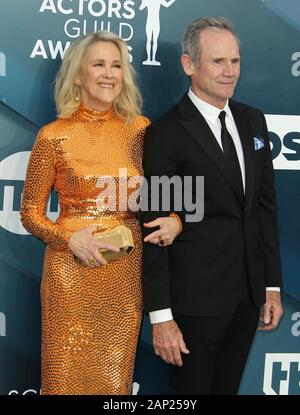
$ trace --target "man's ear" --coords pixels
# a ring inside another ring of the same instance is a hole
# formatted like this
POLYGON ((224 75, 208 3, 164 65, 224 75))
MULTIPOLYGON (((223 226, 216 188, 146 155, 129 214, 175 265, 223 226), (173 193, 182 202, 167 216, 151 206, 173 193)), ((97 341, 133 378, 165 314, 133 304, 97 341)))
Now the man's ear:
POLYGON ((187 54, 182 54, 181 59, 182 66, 186 75, 190 76, 194 73, 195 67, 189 55, 187 54))

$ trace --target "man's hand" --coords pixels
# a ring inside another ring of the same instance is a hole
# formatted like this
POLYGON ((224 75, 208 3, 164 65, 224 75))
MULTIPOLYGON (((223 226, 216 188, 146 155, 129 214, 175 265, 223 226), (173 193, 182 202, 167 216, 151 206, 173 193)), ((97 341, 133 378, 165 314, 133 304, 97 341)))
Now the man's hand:
POLYGON ((260 319, 263 324, 257 328, 260 330, 267 331, 275 329, 278 326, 280 319, 283 314, 283 309, 281 301, 281 296, 280 292, 274 291, 270 291, 266 290, 266 302, 262 308, 261 313, 260 319))
POLYGON ((149 242, 153 244, 158 244, 164 246, 171 245, 178 234, 179 230, 179 224, 177 220, 173 217, 167 216, 169 217, 161 217, 147 223, 144 223, 144 226, 147 228, 159 227, 160 229, 152 232, 144 238, 144 242, 149 242))
POLYGON ((183 365, 181 353, 188 354, 190 353, 185 344, 182 334, 174 320, 173 320, 163 322, 159 323, 152 324, 153 336, 153 343, 155 354, 163 359, 167 363, 179 366, 183 365))

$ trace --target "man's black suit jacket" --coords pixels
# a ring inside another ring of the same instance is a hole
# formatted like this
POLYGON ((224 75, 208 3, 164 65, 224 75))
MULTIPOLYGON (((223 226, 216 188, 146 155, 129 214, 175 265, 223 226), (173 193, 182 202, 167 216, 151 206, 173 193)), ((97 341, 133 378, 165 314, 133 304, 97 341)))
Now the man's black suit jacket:
MULTIPOLYGON (((235 188, 223 163, 223 153, 206 121, 186 94, 182 100, 157 121, 152 123, 147 129, 144 146, 144 175, 149 182, 151 176, 193 176, 204 176, 204 216, 201 222, 192 223, 185 220, 187 211, 177 212, 183 221, 183 230, 170 247, 162 247, 148 243, 144 243, 143 264, 143 290, 144 308, 146 312, 169 308, 178 313, 191 316, 212 315, 220 315, 229 310, 240 295, 246 272, 254 303, 259 306, 265 302, 265 287, 281 286, 281 272, 276 213, 276 200, 274 186, 273 167, 266 123, 261 111, 231 100, 229 104, 241 139, 245 162, 246 188, 244 200, 235 188), (264 138, 264 147, 255 150, 254 137, 264 138)), ((167 216, 170 212, 158 212, 142 211, 141 216, 142 222, 147 222, 159 216, 167 216)), ((144 236, 151 232, 142 226, 144 236)))

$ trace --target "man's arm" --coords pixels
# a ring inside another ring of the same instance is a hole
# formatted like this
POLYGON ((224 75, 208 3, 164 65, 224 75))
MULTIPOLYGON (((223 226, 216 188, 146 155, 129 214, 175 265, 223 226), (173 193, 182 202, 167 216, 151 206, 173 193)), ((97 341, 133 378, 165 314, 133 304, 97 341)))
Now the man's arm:
POLYGON ((262 324, 257 329, 264 331, 269 331, 275 329, 278 325, 281 318, 283 314, 283 309, 281 301, 281 296, 280 292, 276 291, 266 290, 266 302, 263 306, 261 310, 260 320, 262 324))
POLYGON ((190 353, 186 346, 181 332, 175 320, 171 320, 163 322, 152 324, 153 344, 155 354, 163 359, 167 363, 179 366, 183 365, 181 353, 188 354, 190 353))
POLYGON ((263 114, 263 130, 266 148, 266 156, 260 194, 260 213, 259 217, 260 225, 260 233, 262 241, 262 245, 266 277, 266 302, 262 309, 261 321, 265 324, 259 330, 271 330, 277 327, 283 312, 281 300, 280 288, 282 284, 281 273, 281 269, 278 232, 277 219, 277 209, 272 158, 266 122, 263 114))
POLYGON ((163 310, 158 310, 149 313, 150 321, 152 325, 154 351, 156 355, 161 357, 166 363, 182 366, 183 364, 181 356, 181 353, 189 354, 189 350, 187 348, 180 330, 176 322, 174 321, 171 309, 167 309, 163 310))
MULTIPOLYGON (((153 228, 145 228, 144 223, 150 222, 158 217, 169 216, 170 212, 163 212, 160 205, 157 211, 151 211, 152 203, 152 198, 154 198, 154 193, 151 188, 152 176, 160 177, 165 175, 171 177, 176 174, 176 158, 172 146, 172 138, 165 133, 160 125, 152 124, 146 130, 144 142, 143 166, 145 179, 147 184, 142 191, 142 198, 145 199, 140 212, 142 232, 143 238, 147 237, 153 230, 153 228)), ((146 312, 163 309, 171 308, 170 288, 169 277, 169 251, 167 247, 163 247, 146 242, 143 251, 143 285, 144 307, 146 312)), ((161 199, 162 195, 159 191, 155 197, 161 199)))
MULTIPOLYGON (((152 325, 153 339, 153 345, 155 354, 159 356, 167 363, 174 364, 182 367, 181 353, 189 353, 184 342, 182 334, 173 318, 171 310, 170 278, 169 271, 169 251, 167 247, 162 247, 145 242, 144 244, 143 257, 143 289, 144 307, 145 311, 149 313, 152 325)), ((176 175, 177 166, 176 159, 176 151, 174 150, 172 137, 169 137, 166 131, 158 126, 152 124, 148 128, 146 132, 144 144, 144 156, 143 160, 144 174, 148 184, 147 188, 148 190, 147 195, 143 194, 143 197, 147 197, 148 207, 148 211, 142 210, 141 214, 142 226, 142 232, 144 239, 150 230, 143 226, 143 223, 151 221, 156 217, 169 215, 170 212, 157 211, 155 212, 150 212, 152 195, 151 190, 151 177, 156 176, 160 177, 165 176, 171 177, 176 175)))

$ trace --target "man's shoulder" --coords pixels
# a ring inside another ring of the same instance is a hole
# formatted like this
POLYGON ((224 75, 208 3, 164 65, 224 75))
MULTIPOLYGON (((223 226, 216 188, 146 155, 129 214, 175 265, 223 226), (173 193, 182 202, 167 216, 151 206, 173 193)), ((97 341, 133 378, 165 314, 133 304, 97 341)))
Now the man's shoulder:
POLYGON ((176 104, 170 108, 164 113, 159 116, 156 120, 152 122, 153 125, 158 126, 163 126, 172 125, 175 119, 176 120, 177 119, 179 114, 178 111, 178 104, 176 104))
POLYGON ((181 112, 180 108, 183 101, 184 101, 185 97, 183 97, 183 98, 171 107, 164 113, 159 116, 156 120, 152 121, 151 127, 160 129, 161 128, 166 129, 170 128, 175 129, 173 128, 178 128, 178 124, 177 123, 180 119, 182 115, 181 112))
POLYGON ((257 108, 241 102, 231 99, 229 101, 229 105, 232 109, 233 108, 242 112, 245 111, 249 111, 250 113, 257 114, 263 114, 262 110, 261 110, 257 108))

